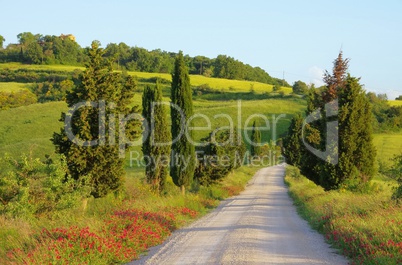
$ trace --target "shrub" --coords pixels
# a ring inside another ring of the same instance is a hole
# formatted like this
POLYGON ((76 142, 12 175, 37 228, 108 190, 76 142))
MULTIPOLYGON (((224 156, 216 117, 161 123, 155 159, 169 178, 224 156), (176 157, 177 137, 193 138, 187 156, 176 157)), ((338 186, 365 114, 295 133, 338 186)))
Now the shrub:
POLYGON ((80 182, 72 180, 66 173, 66 164, 64 160, 56 160, 59 162, 54 162, 48 158, 45 162, 23 155, 20 161, 9 159, 7 160, 10 167, 9 171, 4 174, 0 180, 0 199, 2 203, 0 207, 0 213, 14 217, 31 218, 41 216, 49 216, 55 212, 74 207, 80 203, 82 198, 88 196, 89 192, 88 188, 86 188, 84 178, 80 182))

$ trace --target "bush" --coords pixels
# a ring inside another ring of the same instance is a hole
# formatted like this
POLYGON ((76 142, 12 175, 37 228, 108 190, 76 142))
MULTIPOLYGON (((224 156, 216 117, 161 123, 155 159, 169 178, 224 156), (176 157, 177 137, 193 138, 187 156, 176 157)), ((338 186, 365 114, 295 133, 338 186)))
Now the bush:
POLYGON ((85 184, 85 179, 81 179, 80 182, 72 180, 66 173, 66 164, 64 160, 55 163, 48 158, 45 162, 23 155, 20 161, 10 159, 6 159, 9 165, 9 171, 4 174, 0 180, 0 199, 2 203, 0 207, 0 213, 15 217, 20 217, 29 219, 35 217, 44 216, 51 217, 55 212, 70 208, 76 207, 81 201, 81 199, 89 195, 89 190, 85 184))
POLYGON ((286 168, 286 176, 288 176, 292 178, 299 179, 300 179, 302 175, 301 176, 300 169, 298 168, 293 166, 289 166, 289 164, 286 168))
POLYGON ((4 110, 6 109, 29 105, 33 104, 37 102, 37 98, 36 97, 32 92, 25 90, 20 90, 20 91, 13 93, 4 92, 0 92, 0 110, 4 110))
POLYGON ((237 128, 232 131, 226 130, 214 131, 206 138, 202 139, 206 145, 197 147, 197 158, 198 164, 195 171, 195 179, 202 185, 207 186, 220 181, 228 175, 232 170, 242 166, 242 161, 240 161, 244 156, 246 149, 244 142, 239 143, 237 142, 238 136, 237 128))

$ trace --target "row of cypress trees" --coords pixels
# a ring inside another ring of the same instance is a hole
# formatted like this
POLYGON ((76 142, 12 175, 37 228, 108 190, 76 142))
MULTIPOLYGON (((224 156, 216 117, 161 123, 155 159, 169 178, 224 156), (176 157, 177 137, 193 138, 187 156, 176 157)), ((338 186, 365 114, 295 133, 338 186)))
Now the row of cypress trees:
MULTIPOLYGON (((160 193, 164 190, 167 176, 171 174, 174 184, 180 187, 183 194, 192 181, 195 174, 196 161, 195 146, 188 140, 193 138, 192 131, 187 129, 192 126, 190 118, 193 114, 192 94, 189 75, 182 52, 177 55, 172 76, 171 93, 171 125, 169 130, 168 116, 162 100, 162 92, 158 83, 155 87, 148 86, 144 89, 142 100, 142 116, 145 121, 141 124, 138 106, 130 107, 132 97, 137 84, 133 78, 114 72, 112 68, 112 62, 104 58, 105 50, 99 47, 101 43, 94 41, 89 52, 89 60, 86 70, 81 74, 78 84, 67 96, 67 103, 70 110, 74 109, 73 113, 62 113, 60 121, 65 123, 59 133, 54 133, 52 140, 56 148, 56 152, 65 156, 68 168, 68 172, 76 181, 85 179, 92 189, 91 194, 95 197, 101 197, 122 187, 124 171, 124 160, 121 156, 132 140, 140 137, 142 128, 146 125, 143 131, 143 140, 142 150, 148 161, 145 171, 147 181, 155 192, 160 193), (168 172, 168 164, 170 160, 170 172, 168 172)), ((203 150, 210 155, 233 153, 237 151, 242 155, 246 151, 242 140, 237 145, 224 148, 215 145, 210 145, 203 150)), ((230 167, 221 170, 198 172, 204 178, 210 178, 207 183, 226 175, 230 170, 242 164, 235 163, 232 155, 230 167)), ((260 142, 261 136, 254 122, 252 136, 253 141, 260 142)), ((229 137, 233 136, 233 132, 221 132, 218 136, 225 141, 229 137)), ((236 130, 235 139, 241 139, 236 130)), ((261 151, 252 149, 253 155, 261 151)))
POLYGON ((353 77, 347 72, 349 60, 344 58, 341 51, 334 62, 333 73, 326 72, 324 78, 326 85, 324 90, 313 89, 309 91, 307 101, 306 119, 301 114, 295 115, 288 130, 288 134, 284 141, 284 154, 288 163, 300 168, 303 174, 327 190, 343 188, 354 190, 362 189, 374 175, 376 171, 375 161, 376 153, 373 143, 371 122, 372 116, 370 103, 360 83, 358 78, 353 77))

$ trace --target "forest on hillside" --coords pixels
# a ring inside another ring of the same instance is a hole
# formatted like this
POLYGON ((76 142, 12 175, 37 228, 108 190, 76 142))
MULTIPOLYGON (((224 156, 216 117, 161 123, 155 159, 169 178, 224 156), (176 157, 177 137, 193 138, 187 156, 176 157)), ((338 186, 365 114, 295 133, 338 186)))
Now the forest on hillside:
MULTIPOLYGON (((5 39, 0 34, 0 63, 13 62, 18 62, 30 64, 58 64, 84 66, 88 59, 88 55, 89 47, 82 47, 77 43, 75 38, 72 34, 56 36, 50 35, 34 34, 30 32, 24 32, 17 35, 18 43, 10 43, 4 49, 3 46, 5 39)), ((275 85, 290 86, 286 81, 272 77, 260 67, 254 67, 226 55, 219 55, 215 58, 210 58, 203 56, 193 56, 185 55, 184 59, 190 74, 196 74, 205 76, 238 80, 242 80, 255 81, 275 85)), ((107 44, 105 48, 105 57, 113 60, 114 68, 120 70, 159 73, 172 73, 174 66, 174 60, 178 52, 170 52, 159 49, 150 51, 144 48, 138 47, 131 47, 123 42, 107 44)))

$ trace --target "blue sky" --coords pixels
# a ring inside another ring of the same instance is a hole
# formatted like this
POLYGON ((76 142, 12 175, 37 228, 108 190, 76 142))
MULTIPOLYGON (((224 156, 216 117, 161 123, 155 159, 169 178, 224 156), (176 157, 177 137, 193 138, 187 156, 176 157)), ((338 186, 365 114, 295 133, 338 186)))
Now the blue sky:
POLYGON ((331 70, 333 61, 342 47, 345 56, 351 59, 349 71, 352 75, 360 77, 367 90, 379 93, 387 93, 391 99, 402 93, 402 0, 370 1, 319 0, 303 1, 259 1, 255 0, 241 1, 209 1, 151 1, 91 1, 8 1, 0 0, 2 8, 0 19, 0 34, 6 38, 6 43, 17 42, 16 34, 27 31, 37 33, 55 35, 71 33, 75 35, 80 46, 87 46, 95 39, 100 40, 103 45, 112 42, 124 42, 129 45, 171 51, 183 50, 185 54, 215 57, 219 54, 226 54, 254 66, 260 66, 273 76, 281 78, 285 70, 285 79, 291 83, 296 80, 320 83, 323 69, 331 70))

